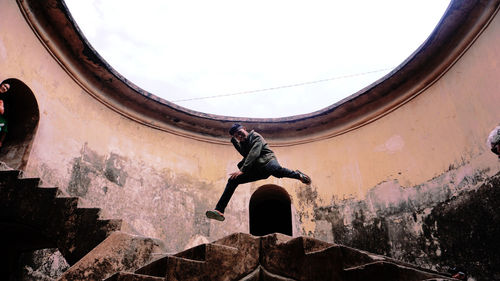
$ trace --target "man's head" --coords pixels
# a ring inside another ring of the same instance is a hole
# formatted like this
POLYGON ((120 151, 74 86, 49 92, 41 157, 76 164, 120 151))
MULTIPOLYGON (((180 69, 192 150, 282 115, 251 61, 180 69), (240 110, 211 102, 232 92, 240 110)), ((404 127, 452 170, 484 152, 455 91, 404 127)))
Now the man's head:
POLYGON ((491 151, 499 156, 500 159, 500 126, 497 126, 494 130, 490 132, 487 142, 490 147, 491 151))
POLYGON ((229 131, 230 135, 237 139, 240 142, 244 141, 247 138, 248 134, 245 127, 241 125, 236 123, 237 124, 233 124, 229 131))
POLYGON ((0 94, 3 93, 7 92, 10 88, 10 84, 6 83, 2 83, 1 85, 0 83, 0 94))

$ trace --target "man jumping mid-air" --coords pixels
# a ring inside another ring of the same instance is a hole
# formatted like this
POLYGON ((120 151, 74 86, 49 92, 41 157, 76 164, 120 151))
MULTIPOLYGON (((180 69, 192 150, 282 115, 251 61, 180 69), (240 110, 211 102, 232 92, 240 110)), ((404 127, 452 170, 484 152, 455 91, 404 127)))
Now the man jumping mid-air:
POLYGON ((311 183, 310 177, 298 170, 293 171, 283 167, 279 164, 275 155, 261 135, 254 131, 247 132, 246 128, 239 124, 234 124, 229 131, 230 135, 232 136, 231 141, 238 152, 243 156, 243 160, 238 163, 238 171, 230 174, 226 187, 214 210, 210 210, 205 213, 208 218, 220 221, 225 221, 224 212, 227 205, 237 186, 246 183, 268 178, 271 175, 278 178, 284 178, 282 177, 293 178, 299 180, 306 185, 311 183))

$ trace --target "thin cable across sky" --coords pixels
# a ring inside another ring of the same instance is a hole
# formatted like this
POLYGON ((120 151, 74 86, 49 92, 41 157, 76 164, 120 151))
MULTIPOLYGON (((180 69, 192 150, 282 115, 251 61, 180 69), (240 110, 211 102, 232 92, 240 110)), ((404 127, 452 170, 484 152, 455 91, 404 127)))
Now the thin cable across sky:
POLYGON ((250 1, 236 0, 205 1, 201 0, 149 0, 139 3, 132 0, 65 0, 70 12, 86 38, 103 58, 123 76, 145 90, 157 96, 196 111, 226 116, 272 118, 303 114, 319 110, 350 96, 382 77, 405 60, 428 38, 449 5, 450 0, 381 0, 335 1, 313 0, 309 1, 261 0, 250 1))
POLYGON ((171 101, 175 103, 190 101, 210 99, 218 98, 222 98, 232 96, 243 95, 256 93, 283 89, 288 88, 304 86, 312 84, 327 82, 340 79, 343 79, 370 74, 385 71, 391 70, 394 68, 386 68, 382 69, 360 73, 346 75, 313 81, 303 82, 289 85, 285 85, 268 88, 255 90, 243 91, 234 93, 226 94, 222 94, 209 96, 197 97, 175 100, 171 101))

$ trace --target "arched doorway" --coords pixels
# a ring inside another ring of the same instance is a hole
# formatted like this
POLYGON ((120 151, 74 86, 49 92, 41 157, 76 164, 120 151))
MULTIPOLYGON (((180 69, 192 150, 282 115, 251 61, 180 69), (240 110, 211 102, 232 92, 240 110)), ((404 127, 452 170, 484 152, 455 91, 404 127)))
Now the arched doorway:
POLYGON ((26 167, 39 120, 39 108, 35 96, 28 86, 18 79, 10 78, 2 82, 10 84, 10 88, 7 93, 0 94, 0 99, 4 100, 5 110, 5 115, 8 121, 8 132, 4 141, 3 145, 0 149, 0 160, 12 168, 22 170, 26 167))
POLYGON ((250 199, 249 209, 250 217, 250 233, 253 235, 260 236, 275 233, 280 233, 292 236, 292 221, 291 200, 289 194, 280 186, 270 184, 259 187, 253 194, 250 199))

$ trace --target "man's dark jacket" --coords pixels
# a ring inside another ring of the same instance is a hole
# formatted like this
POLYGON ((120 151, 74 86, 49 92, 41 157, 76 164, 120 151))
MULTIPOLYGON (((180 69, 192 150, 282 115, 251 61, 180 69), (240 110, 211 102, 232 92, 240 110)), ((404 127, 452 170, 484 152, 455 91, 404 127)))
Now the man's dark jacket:
POLYGON ((238 163, 238 167, 244 174, 252 170, 258 171, 262 167, 272 160, 276 158, 272 150, 270 150, 267 143, 261 135, 252 130, 247 137, 246 140, 240 143, 233 137, 231 141, 238 152, 244 157, 242 161, 238 163))

